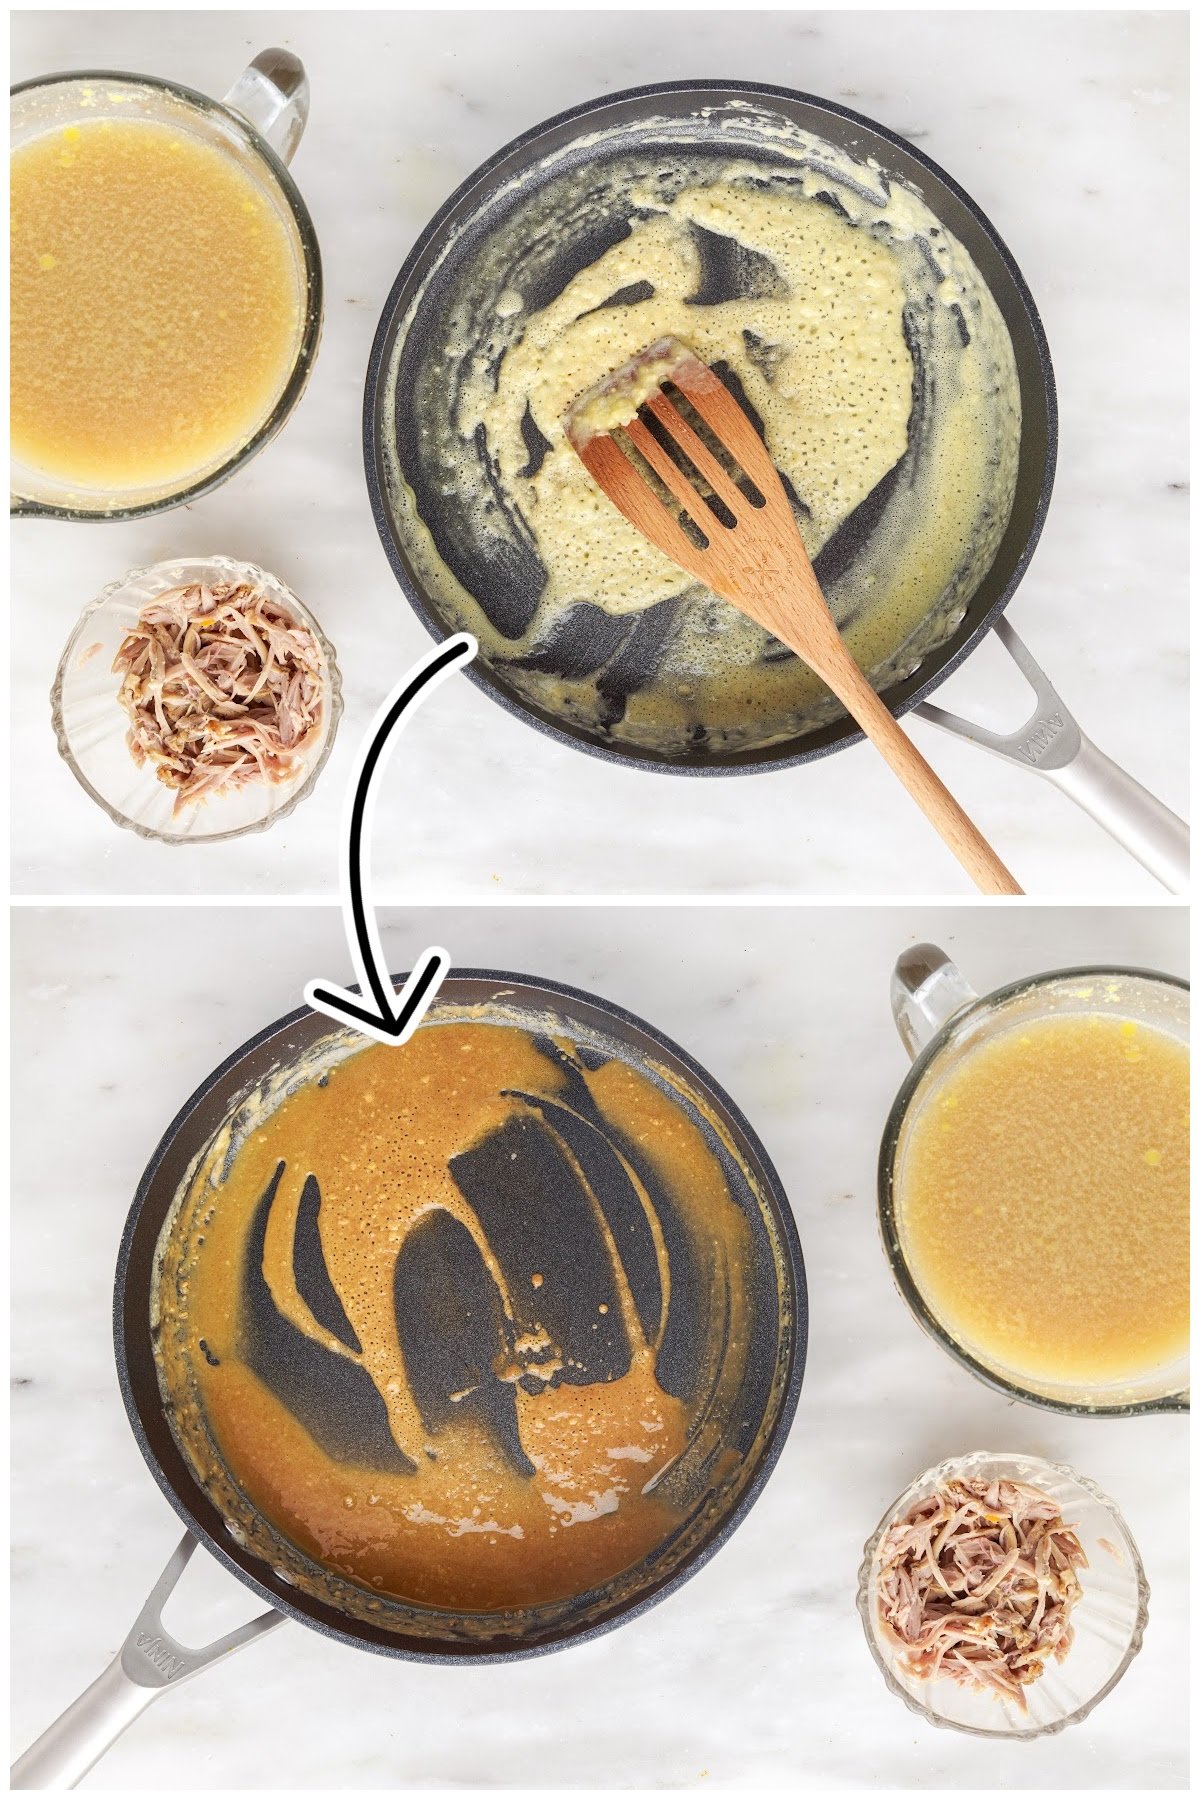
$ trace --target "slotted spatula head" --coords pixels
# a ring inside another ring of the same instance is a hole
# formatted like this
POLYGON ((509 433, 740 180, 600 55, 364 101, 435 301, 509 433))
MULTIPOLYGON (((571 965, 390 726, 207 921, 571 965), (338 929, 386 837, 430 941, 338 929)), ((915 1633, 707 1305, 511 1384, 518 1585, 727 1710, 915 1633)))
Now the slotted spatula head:
MULTIPOLYGON (((681 567, 810 659, 817 643, 797 645, 794 607, 782 632, 779 597, 811 582, 815 600, 836 636, 780 477, 756 428, 718 376, 681 343, 665 338, 582 396, 563 419, 568 439, 599 487, 638 530, 681 567), (700 435, 699 425, 711 435, 711 444, 700 435)), ((827 636, 823 622, 818 624, 816 638, 827 636)))
POLYGON ((646 538, 688 573, 736 606, 803 659, 845 705, 981 888, 996 893, 1021 893, 1013 877, 895 720, 843 643, 812 567, 783 485, 756 428, 717 375, 682 344, 664 338, 582 397, 563 418, 567 438, 602 491, 646 538))

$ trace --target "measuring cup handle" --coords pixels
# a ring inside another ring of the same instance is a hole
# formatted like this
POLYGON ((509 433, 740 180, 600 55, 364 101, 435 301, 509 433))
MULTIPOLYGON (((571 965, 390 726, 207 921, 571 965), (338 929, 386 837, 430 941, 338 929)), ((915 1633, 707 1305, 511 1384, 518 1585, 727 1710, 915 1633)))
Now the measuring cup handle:
POLYGON ((73 1789, 118 1737, 163 1690, 196 1675, 214 1661, 283 1622, 283 1615, 271 1609, 199 1650, 183 1646, 167 1632, 162 1623, 161 1611, 196 1547, 196 1540, 187 1533, 176 1549, 137 1618, 117 1657, 13 1765, 10 1778, 11 1789, 73 1789))
POLYGON ((304 131, 310 108, 310 86, 304 66, 293 53, 273 46, 256 56, 224 98, 224 105, 244 117, 270 146, 285 164, 290 163, 304 131))
POLYGON ((906 949, 897 960, 892 976, 890 994, 892 1013, 904 1047, 914 1061, 947 1022, 978 998, 957 967, 940 947, 930 944, 920 944, 906 949))

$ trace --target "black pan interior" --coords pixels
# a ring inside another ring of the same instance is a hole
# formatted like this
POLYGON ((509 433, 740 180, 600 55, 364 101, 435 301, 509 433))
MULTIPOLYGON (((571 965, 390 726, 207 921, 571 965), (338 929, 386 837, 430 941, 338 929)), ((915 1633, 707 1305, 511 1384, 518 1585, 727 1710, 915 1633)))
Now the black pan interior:
MULTIPOLYGON (((599 155, 587 137, 616 125, 642 127, 651 156, 669 155, 673 139, 661 129, 664 117, 678 124, 678 142, 694 154, 696 136, 717 163, 731 154, 721 121, 748 98, 910 184, 970 254, 999 306, 1012 340, 1020 387, 1023 424, 1015 500, 1000 548, 953 634, 884 694, 893 712, 901 714, 930 692, 970 650, 1011 597, 1039 537, 1052 483, 1058 433, 1054 385, 1046 342, 1032 298, 1010 253, 982 212, 955 182, 913 146, 868 120, 824 100, 765 85, 695 81, 634 90, 572 109, 515 141, 468 179, 433 220, 404 265, 385 306, 368 368, 364 425, 366 470, 377 527, 399 583, 431 633, 439 638, 455 627, 419 575, 395 503, 390 446, 442 557, 506 634, 521 630, 540 585, 537 565, 518 555, 481 570, 462 546, 453 493, 442 490, 422 445, 422 391, 444 377, 433 368, 442 348, 442 321, 457 271, 483 252, 512 211, 515 178, 525 199, 550 181, 544 160, 554 152, 553 181, 599 155), (390 377, 397 334, 402 333, 402 350, 390 377)), ((666 754, 579 723, 567 707, 550 709, 518 689, 500 661, 479 657, 466 672, 495 699, 536 726, 587 751, 646 766, 684 773, 725 774, 779 766, 820 756, 862 735, 843 713, 816 729, 758 749, 717 750, 699 734, 687 755, 666 754)), ((572 679, 590 673, 618 718, 625 699, 648 680, 668 624, 662 605, 630 621, 613 619, 594 607, 578 607, 554 648, 555 672, 572 679)), ((541 264, 548 297, 627 230, 625 216, 578 234, 567 220, 541 264)), ((863 503, 821 553, 843 565, 866 535, 882 497, 876 493, 863 503)), ((739 142, 738 158, 755 155, 739 142)))
MULTIPOLYGON (((584 1055, 616 1056, 651 1078, 682 1083, 717 1122, 723 1170, 731 1192, 752 1223, 754 1254, 745 1278, 752 1291, 750 1349, 725 1436, 740 1462, 736 1476, 716 1481, 683 1529, 634 1571, 527 1621, 518 1615, 457 1617, 429 1608, 361 1606, 362 1593, 347 1591, 345 1605, 297 1586, 247 1545, 245 1534, 196 1479, 167 1419, 158 1381, 150 1307, 160 1233, 193 1160, 233 1114, 245 1095, 290 1066, 331 1033, 328 1021, 305 1008, 272 1026, 233 1055, 191 1098, 165 1135, 143 1177, 122 1238, 115 1290, 116 1355, 126 1409, 143 1454, 169 1501, 215 1555, 271 1603, 319 1630, 382 1653, 433 1660, 477 1660, 541 1652, 609 1629, 669 1592, 705 1561, 743 1517, 773 1466, 792 1420, 803 1372, 807 1331, 807 1303, 802 1258, 788 1203, 758 1139, 731 1101, 687 1055, 651 1028, 606 1002, 555 984, 484 971, 456 971, 444 984, 437 1006, 489 1006, 501 992, 505 1017, 560 1020, 584 1055)), ((288 1357, 288 1347, 267 1329, 256 1346, 266 1376, 291 1381, 294 1401, 314 1431, 336 1428, 337 1405, 288 1357)), ((675 1385, 686 1381, 687 1283, 677 1298, 680 1328, 663 1341, 663 1354, 676 1357, 675 1385)), ((435 1363, 420 1372, 431 1405, 453 1374, 435 1363)), ((481 1195, 489 1185, 486 1149, 464 1179, 477 1181, 481 1195)), ((370 1458, 370 1444, 351 1445, 352 1453, 370 1458)), ((630 1266, 631 1282, 645 1274, 630 1266)))

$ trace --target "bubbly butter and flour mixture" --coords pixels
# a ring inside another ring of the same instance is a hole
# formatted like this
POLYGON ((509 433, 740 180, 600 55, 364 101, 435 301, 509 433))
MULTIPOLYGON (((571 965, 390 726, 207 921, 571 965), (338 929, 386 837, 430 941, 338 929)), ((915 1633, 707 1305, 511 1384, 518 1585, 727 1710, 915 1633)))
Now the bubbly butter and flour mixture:
POLYGON ((682 193, 664 213, 653 212, 528 322, 495 371, 489 357, 474 360, 459 419, 466 434, 484 430, 500 483, 513 495, 536 536, 549 576, 541 607, 560 610, 590 600, 613 612, 635 612, 680 590, 681 571, 614 510, 563 439, 562 416, 585 389, 662 337, 678 337, 704 361, 732 367, 762 420, 778 467, 805 502, 809 553, 814 554, 905 453, 914 365, 902 332, 904 293, 891 253, 824 206, 727 182, 682 193), (698 231, 716 234, 769 261, 767 291, 703 306, 690 301, 703 282, 698 231), (527 411, 551 448, 533 473, 524 428, 527 411), (605 299, 637 282, 648 283, 654 295, 632 303, 606 306, 605 299))
POLYGON ((616 1578, 685 1525, 705 1491, 740 1465, 728 1408, 746 1405, 751 1225, 730 1191, 726 1164, 699 1112, 629 1065, 511 1027, 468 1022, 424 1026, 406 1047, 360 1049, 307 1081, 203 1156, 163 1237, 157 1310, 159 1376, 176 1437, 221 1509, 265 1556, 317 1591, 331 1578, 363 1594, 471 1613, 554 1603, 616 1578))
POLYGON ((978 269, 912 190, 777 119, 768 160, 704 157, 677 146, 653 173, 632 156, 561 175, 455 267, 452 248, 435 280, 444 316, 422 346, 423 371, 406 361, 402 330, 391 368, 399 392, 410 386, 419 426, 412 445, 398 445, 390 498, 418 577, 449 619, 478 633, 482 653, 509 687, 580 731, 665 755, 756 748, 803 734, 841 710, 816 679, 765 632, 684 574, 630 526, 594 484, 564 436, 563 415, 581 394, 659 339, 674 337, 719 371, 757 419, 792 499, 803 536, 850 649, 880 687, 899 678, 951 632, 994 557, 1012 507, 1020 434, 1019 390, 1009 332, 978 269))

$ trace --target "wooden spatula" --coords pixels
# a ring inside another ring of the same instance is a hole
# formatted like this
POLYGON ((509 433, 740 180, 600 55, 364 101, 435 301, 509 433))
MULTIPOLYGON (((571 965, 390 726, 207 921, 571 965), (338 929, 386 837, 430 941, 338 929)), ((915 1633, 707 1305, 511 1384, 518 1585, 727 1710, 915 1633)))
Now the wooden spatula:
POLYGON ((593 478, 626 518, 668 557, 778 638, 813 670, 857 721, 978 886, 987 893, 1020 894, 1022 889, 889 712, 844 645, 822 593, 777 472, 756 429, 720 379, 685 347, 663 340, 575 403, 564 419, 567 436, 593 478), (756 492, 749 497, 662 389, 668 382, 683 395, 756 492), (686 529, 612 434, 619 428, 685 512, 692 530, 686 529), (691 466, 690 474, 668 452, 641 415, 647 409, 691 466))

